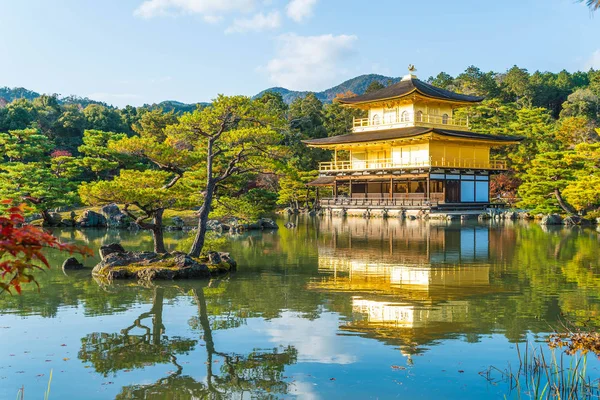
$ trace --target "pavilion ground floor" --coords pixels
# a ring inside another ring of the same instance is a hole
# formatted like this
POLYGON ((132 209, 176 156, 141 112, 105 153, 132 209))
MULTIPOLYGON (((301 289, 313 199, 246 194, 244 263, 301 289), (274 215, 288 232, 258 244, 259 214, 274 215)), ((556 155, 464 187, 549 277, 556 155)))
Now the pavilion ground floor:
POLYGON ((436 171, 417 174, 395 175, 351 175, 329 176, 319 177, 313 185, 322 187, 327 186, 329 195, 325 195, 319 198, 319 205, 323 208, 342 207, 346 208, 391 209, 435 209, 440 208, 453 209, 482 209, 490 206, 490 171, 436 171))

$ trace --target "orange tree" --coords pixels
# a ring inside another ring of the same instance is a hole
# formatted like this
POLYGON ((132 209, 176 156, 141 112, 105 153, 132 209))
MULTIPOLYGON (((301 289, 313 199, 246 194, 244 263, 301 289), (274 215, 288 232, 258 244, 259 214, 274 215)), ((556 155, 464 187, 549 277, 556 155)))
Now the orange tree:
POLYGON ((43 254, 43 249, 55 249, 72 253, 77 253, 85 255, 91 255, 91 249, 62 243, 55 237, 41 228, 25 224, 24 214, 26 205, 15 205, 9 200, 5 200, 0 203, 3 207, 0 211, 0 293, 6 291, 10 293, 12 289, 21 294, 21 285, 25 283, 37 283, 33 273, 34 269, 50 268, 48 261, 43 254))

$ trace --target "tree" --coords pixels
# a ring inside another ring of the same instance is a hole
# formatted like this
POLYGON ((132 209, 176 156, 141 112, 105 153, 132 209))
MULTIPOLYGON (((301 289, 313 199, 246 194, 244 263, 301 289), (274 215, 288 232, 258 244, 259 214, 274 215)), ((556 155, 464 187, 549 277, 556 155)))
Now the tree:
POLYGON ((374 80, 368 85, 364 93, 367 94, 378 91, 379 90, 385 88, 385 87, 382 83, 377 80, 374 80))
POLYGON ((50 268, 50 265, 42 251, 49 248, 87 255, 91 255, 91 250, 84 248, 62 243, 55 237, 39 228, 25 223, 24 215, 26 208, 25 204, 15 205, 10 201, 1 201, 0 218, 0 288, 10 293, 12 288, 20 294, 24 283, 38 283, 32 273, 35 269, 50 268))
POLYGON ((509 100, 527 106, 531 106, 533 92, 529 82, 530 75, 526 69, 519 68, 515 65, 504 74, 501 78, 501 86, 504 92, 509 95, 509 100))
POLYGON ((29 160, 39 160, 47 156, 53 147, 52 143, 46 136, 42 135, 35 129, 25 129, 23 130, 14 130, 7 133, 0 133, 0 157, 6 157, 9 162, 18 161, 23 162, 29 160))
POLYGON ((0 198, 10 199, 21 202, 27 202, 31 209, 41 214, 45 224, 50 226, 56 224, 50 213, 50 209, 73 205, 78 199, 75 189, 75 183, 66 177, 57 176, 51 169, 48 163, 6 163, 0 165, 0 198))
POLYGON ((586 116, 572 116, 560 119, 557 125, 556 136, 559 141, 567 148, 571 148, 580 143, 594 143, 600 141, 600 138, 595 128, 595 123, 586 116))
POLYGON ((136 171, 132 170, 121 170, 120 175, 109 181, 98 181, 81 185, 79 191, 82 201, 91 205, 101 205, 114 202, 125 205, 123 211, 142 228, 152 232, 154 244, 154 253, 166 253, 163 235, 163 215, 165 208, 182 209, 198 202, 198 190, 183 184, 177 184, 183 175, 157 170, 136 171), (130 209, 133 205, 135 210, 130 209))
POLYGON ((445 89, 449 89, 454 82, 454 78, 452 76, 445 72, 441 72, 436 76, 434 77, 430 77, 427 82, 435 86, 445 89))
POLYGON ((122 120, 121 116, 117 110, 98 104, 91 104, 84 108, 83 113, 87 122, 87 126, 89 129, 109 132, 124 132, 129 131, 129 129, 122 120))
POLYGON ((600 99, 591 89, 578 89, 567 97, 567 100, 562 105, 562 109, 560 113, 560 118, 581 116, 586 117, 595 122, 600 117, 600 99))
POLYGON ((204 169, 203 202, 199 210, 198 231, 189 253, 192 257, 198 257, 204 245, 209 214, 218 187, 226 183, 234 175, 267 170, 273 159, 277 158, 276 149, 281 140, 280 136, 274 129, 281 121, 269 114, 265 104, 242 96, 230 97, 220 96, 208 107, 182 116, 177 124, 167 128, 167 142, 175 149, 188 149, 204 159, 202 165, 204 169))
POLYGON ((109 146, 112 142, 117 142, 127 137, 127 134, 95 130, 85 130, 83 138, 83 143, 77 150, 84 156, 79 160, 82 166, 93 173, 97 179, 110 176, 115 171, 119 168, 134 167, 136 162, 132 158, 113 149, 109 146))
POLYGON ((580 2, 585 2, 588 7, 589 7, 591 11, 595 11, 599 9, 600 9, 600 0, 577 0, 580 2))
POLYGON ((598 171, 600 167, 600 144, 579 144, 572 150, 544 153, 538 155, 532 162, 526 172, 522 174, 523 183, 519 189, 519 193, 522 198, 521 206, 543 212, 554 212, 560 209, 569 214, 577 212, 583 214, 600 208, 597 192, 598 188, 598 171), (565 191, 569 196, 564 195, 565 191))
POLYGON ((354 118, 361 118, 366 116, 364 111, 359 109, 343 106, 339 101, 340 99, 352 97, 356 96, 353 92, 350 91, 338 94, 331 103, 324 105, 324 125, 327 131, 327 136, 336 136, 351 133, 352 131, 354 118))
POLYGON ((164 130, 169 125, 175 124, 177 121, 177 117, 173 111, 164 113, 162 109, 158 108, 144 113, 133 126, 133 130, 142 137, 150 137, 154 138, 158 141, 163 141, 166 137, 164 130))

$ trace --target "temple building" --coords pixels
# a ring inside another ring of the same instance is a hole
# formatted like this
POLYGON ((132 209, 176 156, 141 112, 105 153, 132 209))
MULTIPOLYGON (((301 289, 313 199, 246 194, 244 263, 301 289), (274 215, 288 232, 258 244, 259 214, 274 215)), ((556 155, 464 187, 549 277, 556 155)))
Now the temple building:
POLYGON ((364 110, 367 117, 354 119, 352 133, 337 136, 304 141, 306 145, 333 151, 333 161, 321 163, 319 167, 320 175, 311 185, 333 187, 333 197, 321 199, 320 204, 323 208, 418 209, 445 209, 465 210, 486 208, 490 203, 490 177, 505 170, 508 166, 505 160, 490 157, 491 148, 520 143, 520 137, 486 135, 470 131, 468 119, 460 119, 455 116, 455 110, 480 103, 484 98, 456 93, 436 87, 417 79, 412 66, 408 75, 404 76, 400 82, 371 93, 339 100, 343 105, 364 110))

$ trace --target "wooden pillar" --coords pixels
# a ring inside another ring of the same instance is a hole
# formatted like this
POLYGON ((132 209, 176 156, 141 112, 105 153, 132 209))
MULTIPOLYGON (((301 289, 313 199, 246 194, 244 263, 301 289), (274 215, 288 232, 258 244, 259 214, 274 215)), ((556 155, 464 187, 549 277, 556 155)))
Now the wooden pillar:
POLYGON ((427 175, 426 182, 426 196, 429 201, 430 199, 430 177, 431 176, 427 175))
POLYGON ((335 148, 334 151, 334 164, 336 167, 337 170, 337 148, 335 148))
POLYGON ((338 183, 337 178, 334 182, 334 189, 333 194, 334 198, 337 198, 338 192, 338 183))
POLYGON ((393 177, 391 177, 390 180, 390 190, 389 188, 390 199, 393 199, 393 177))
POLYGON ((352 198, 352 180, 350 177, 349 182, 349 197, 352 198))

